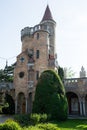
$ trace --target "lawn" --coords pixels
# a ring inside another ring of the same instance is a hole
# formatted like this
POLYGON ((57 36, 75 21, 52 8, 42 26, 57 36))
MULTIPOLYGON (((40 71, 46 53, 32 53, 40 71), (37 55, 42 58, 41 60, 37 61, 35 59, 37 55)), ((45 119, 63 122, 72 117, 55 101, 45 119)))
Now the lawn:
POLYGON ((54 124, 57 124, 60 129, 61 130, 87 130, 87 119, 70 119, 64 122, 54 122, 54 124))
MULTIPOLYGON (((63 122, 52 121, 52 122, 50 122, 52 124, 52 127, 55 127, 55 126, 59 128, 58 130, 87 130, 87 119, 70 119, 66 121, 63 121, 63 122)), ((32 130, 53 130, 53 129, 48 129, 48 128, 45 128, 43 127, 43 129, 40 129, 38 128, 38 125, 35 126, 33 126, 32 130)), ((28 127, 22 130, 29 130, 27 129, 28 127)), ((49 123, 48 124, 49 124, 49 123)), ((44 124, 45 125, 45 124, 44 124)), ((29 129, 30 130, 30 129, 29 129)), ((55 130, 55 129, 54 130, 55 130)))
MULTIPOLYGON (((20 119, 20 123, 17 124, 19 124, 23 123, 25 125, 21 126, 22 129, 20 130, 87 130, 87 119, 69 119, 65 121, 52 121, 46 122, 42 124, 42 122, 40 125, 40 122, 36 123, 36 125, 33 125, 33 123, 31 128, 30 125, 31 127, 31 123, 28 122, 29 117, 27 116, 18 116, 19 120, 20 119)), ((7 121, 11 121, 13 120, 9 120, 7 121)), ((19 121, 15 120, 18 122, 19 122, 19 121)), ((1 128, 0 130, 2 130, 1 128)), ((10 122, 9 123, 10 125, 10 122)))

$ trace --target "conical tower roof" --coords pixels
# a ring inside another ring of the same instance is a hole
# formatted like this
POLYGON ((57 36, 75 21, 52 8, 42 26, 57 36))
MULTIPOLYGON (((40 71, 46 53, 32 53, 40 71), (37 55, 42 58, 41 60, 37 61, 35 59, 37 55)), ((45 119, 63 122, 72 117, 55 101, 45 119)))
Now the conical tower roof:
POLYGON ((41 21, 42 22, 46 20, 53 20, 54 22, 50 9, 48 5, 47 5, 44 15, 41 21))

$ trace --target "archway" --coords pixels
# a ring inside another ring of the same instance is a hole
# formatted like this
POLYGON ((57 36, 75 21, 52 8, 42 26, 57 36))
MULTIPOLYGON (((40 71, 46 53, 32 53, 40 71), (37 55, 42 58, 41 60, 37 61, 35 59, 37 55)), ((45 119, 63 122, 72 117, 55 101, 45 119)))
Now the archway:
POLYGON ((29 93, 28 98, 28 113, 31 113, 32 111, 32 93, 29 93))
POLYGON ((21 114, 27 113, 26 112, 26 104, 25 97, 24 93, 20 92, 18 95, 18 99, 17 112, 21 114))
POLYGON ((67 92, 66 94, 68 102, 68 111, 69 115, 75 115, 78 114, 76 115, 80 114, 79 101, 78 96, 73 92, 67 92))

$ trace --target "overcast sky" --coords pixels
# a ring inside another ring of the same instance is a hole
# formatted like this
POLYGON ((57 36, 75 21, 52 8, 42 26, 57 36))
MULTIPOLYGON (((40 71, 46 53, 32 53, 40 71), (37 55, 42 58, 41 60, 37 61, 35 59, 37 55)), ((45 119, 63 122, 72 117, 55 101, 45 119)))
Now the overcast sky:
POLYGON ((85 68, 86 71, 87 69, 87 42, 87 0, 35 0, 4 0, 0 1, 0 68, 2 68, 5 66, 6 58, 8 61, 8 65, 12 65, 11 64, 16 61, 16 57, 21 51, 21 47, 20 32, 22 28, 29 26, 34 26, 40 22, 43 16, 45 10, 48 3, 54 19, 55 20, 57 24, 56 29, 56 51, 58 55, 58 62, 60 66, 69 68, 70 66, 77 74, 77 76, 79 76, 79 72, 81 68, 82 64, 85 68))

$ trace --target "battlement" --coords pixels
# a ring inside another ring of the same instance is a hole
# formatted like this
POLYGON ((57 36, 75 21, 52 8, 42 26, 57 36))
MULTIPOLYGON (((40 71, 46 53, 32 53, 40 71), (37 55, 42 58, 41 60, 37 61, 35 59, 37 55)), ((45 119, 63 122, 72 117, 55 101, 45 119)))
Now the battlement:
POLYGON ((22 41, 25 36, 30 36, 36 32, 37 31, 44 30, 42 31, 47 31, 49 34, 49 30, 47 26, 46 25, 39 24, 37 25, 33 26, 35 27, 25 27, 25 28, 21 30, 21 39, 22 41))

